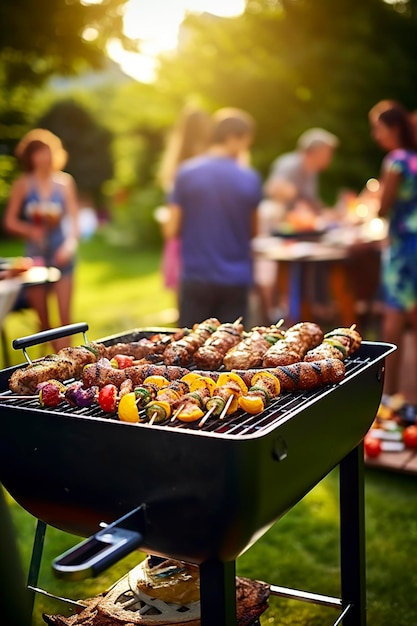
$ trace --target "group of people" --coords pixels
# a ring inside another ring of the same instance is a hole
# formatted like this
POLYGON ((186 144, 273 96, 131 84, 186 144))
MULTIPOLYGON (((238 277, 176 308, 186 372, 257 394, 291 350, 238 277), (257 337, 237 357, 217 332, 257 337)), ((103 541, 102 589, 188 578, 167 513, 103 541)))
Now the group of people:
MULTIPOLYGON (((212 315, 229 320, 248 317, 249 295, 254 281, 254 269, 251 240, 262 228, 262 210, 266 199, 272 200, 279 217, 294 210, 315 215, 321 208, 318 181, 320 173, 329 166, 339 141, 335 135, 321 128, 311 128, 301 135, 294 152, 279 157, 273 164, 267 182, 263 185, 259 175, 250 165, 248 155, 254 136, 255 122, 245 111, 234 109, 221 109, 210 118, 211 142, 183 162, 177 159, 170 186, 167 192, 167 207, 164 229, 166 246, 175 240, 177 260, 172 256, 168 265, 170 271, 178 267, 179 282, 168 286, 178 288, 179 324, 187 326, 212 315)), ((384 340, 396 344, 399 349, 389 357, 385 388, 387 395, 396 394, 400 385, 401 344, 404 330, 411 324, 417 346, 417 135, 412 115, 398 102, 386 100, 377 104, 368 114, 372 137, 387 154, 382 163, 378 195, 379 215, 389 222, 389 237, 383 252, 381 282, 385 307, 382 334, 384 340)), ((275 282, 268 273, 271 269, 261 265, 257 269, 256 283, 261 291, 266 308, 271 307, 275 282)), ((318 274, 315 279, 319 301, 323 277, 318 274)), ((268 205, 263 214, 270 218, 268 205)))
MULTIPOLYGON (((265 184, 250 163, 250 150, 255 134, 255 120, 244 110, 226 107, 211 115, 198 110, 186 110, 174 132, 161 166, 160 181, 166 193, 166 207, 158 213, 164 237, 163 267, 166 286, 177 291, 180 326, 191 326, 197 321, 210 317, 222 320, 248 319, 249 298, 254 278, 252 240, 262 229, 262 221, 271 218, 264 201, 272 201, 278 216, 296 211, 317 214, 321 207, 318 185, 319 173, 329 166, 339 141, 335 135, 321 128, 310 129, 300 136, 294 152, 282 156, 274 162, 265 184)), ((411 324, 417 341, 417 135, 411 114, 395 101, 382 101, 368 113, 372 137, 387 154, 382 164, 379 191, 379 214, 389 221, 389 239, 383 253, 382 283, 385 306, 382 338, 401 347, 402 334, 407 324, 411 324)), ((46 130, 36 129, 25 136, 17 147, 16 154, 23 172, 12 188, 4 219, 5 231, 26 240, 25 253, 38 263, 59 267, 62 278, 54 285, 61 324, 69 324, 75 257, 79 232, 78 205, 74 180, 62 170, 65 164, 66 154, 58 138, 46 130)), ((41 330, 50 327, 46 289, 39 285, 28 290, 29 303, 37 311, 41 330)), ((390 357, 386 381, 386 392, 393 395, 398 390, 401 353, 401 348, 390 357)), ((266 279, 267 269, 259 266, 256 277, 266 309, 272 306, 274 280, 266 279)), ((61 346, 58 339, 54 347, 58 350, 61 346)), ((323 283, 318 275, 317 286, 323 283)))

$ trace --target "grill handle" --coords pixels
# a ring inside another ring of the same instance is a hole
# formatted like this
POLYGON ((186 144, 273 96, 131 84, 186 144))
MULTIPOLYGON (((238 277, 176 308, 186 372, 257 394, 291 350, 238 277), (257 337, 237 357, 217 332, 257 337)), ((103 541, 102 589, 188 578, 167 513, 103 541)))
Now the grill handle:
POLYGON ((143 534, 139 529, 144 528, 144 517, 145 505, 141 505, 129 513, 110 524, 89 538, 83 541, 59 556, 53 561, 52 568, 56 577, 76 581, 96 576, 141 546, 144 540, 143 534))
POLYGON ((89 344, 85 333, 89 328, 87 322, 80 322, 42 331, 31 335, 15 339, 12 343, 14 349, 17 350, 22 349, 27 360, 30 364, 32 362, 26 352, 26 348, 43 343, 78 333, 84 333, 84 340, 85 344, 89 344))

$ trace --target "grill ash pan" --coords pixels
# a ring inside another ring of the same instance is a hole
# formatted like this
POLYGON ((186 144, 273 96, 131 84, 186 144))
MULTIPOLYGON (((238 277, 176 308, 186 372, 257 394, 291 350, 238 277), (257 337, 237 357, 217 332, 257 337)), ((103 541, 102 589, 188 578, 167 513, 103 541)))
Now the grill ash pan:
POLYGON ((210 430, 124 423, 71 409, 67 411, 44 409, 33 404, 28 407, 5 401, 8 381, 12 368, 0 372, 0 409, 2 433, 0 444, 0 480, 15 500, 35 517, 62 530, 85 537, 94 534, 102 522, 111 523, 141 506, 141 550, 199 564, 212 559, 231 562, 256 541, 280 517, 295 504, 361 441, 374 419, 382 393, 385 356, 396 348, 390 344, 364 341, 353 359, 347 362, 346 378, 339 384, 304 394, 286 394, 271 405, 265 426, 262 421, 248 429, 237 429, 232 425, 210 430))

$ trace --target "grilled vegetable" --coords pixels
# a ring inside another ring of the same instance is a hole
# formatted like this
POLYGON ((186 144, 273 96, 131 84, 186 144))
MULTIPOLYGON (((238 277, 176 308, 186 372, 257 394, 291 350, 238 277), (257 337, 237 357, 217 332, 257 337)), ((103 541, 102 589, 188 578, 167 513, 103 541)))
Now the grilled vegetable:
POLYGON ((52 380, 47 381, 42 383, 37 388, 39 392, 38 397, 39 397, 39 401, 42 407, 55 408, 63 400, 66 387, 60 381, 52 380))
POLYGON ((136 396, 134 391, 123 396, 120 400, 118 406, 118 416, 121 421, 123 421, 135 423, 139 421, 139 413, 138 408, 136 404, 136 396))
POLYGON ((117 407, 118 397, 117 399, 118 390, 116 386, 112 384, 108 384, 101 389, 98 394, 98 403, 101 409, 105 412, 111 413, 115 411, 117 407))
POLYGON ((251 414, 256 414, 262 412, 269 403, 271 399, 279 395, 280 391, 280 383, 277 377, 269 372, 262 371, 255 374, 251 380, 251 387, 247 393, 238 399, 239 407, 251 414))

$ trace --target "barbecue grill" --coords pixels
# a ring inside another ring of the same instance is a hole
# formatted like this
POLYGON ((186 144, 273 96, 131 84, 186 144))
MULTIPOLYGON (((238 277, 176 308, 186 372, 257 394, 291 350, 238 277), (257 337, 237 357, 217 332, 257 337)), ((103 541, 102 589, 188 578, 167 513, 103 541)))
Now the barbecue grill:
MULTIPOLYGON (((201 626, 232 626, 236 625, 234 589, 235 560, 336 466, 340 465, 341 495, 341 552, 342 600, 300 592, 300 598, 342 608, 343 624, 364 626, 363 517, 361 474, 363 455, 361 443, 374 418, 381 398, 385 357, 396 348, 392 344, 363 341, 359 351, 346 361, 346 376, 341 383, 305 393, 282 393, 261 415, 235 414, 223 420, 208 420, 203 428, 189 424, 152 425, 123 423, 108 417, 96 406, 82 409, 61 405, 55 409, 43 409, 35 399, 8 400, 8 380, 15 367, 0 371, 0 408, 2 423, 2 437, 0 443, 0 479, 14 499, 41 522, 89 539, 55 561, 54 568, 59 576, 94 575, 133 549, 199 564, 201 576, 201 626), (103 522, 108 525, 97 533, 103 522)), ((24 348, 61 335, 88 330, 87 324, 78 324, 14 341, 14 348, 24 348)), ((134 341, 157 332, 173 332, 166 329, 136 329, 100 340, 107 344, 134 341)), ((292 597, 291 592, 272 586, 271 591, 292 597)))

